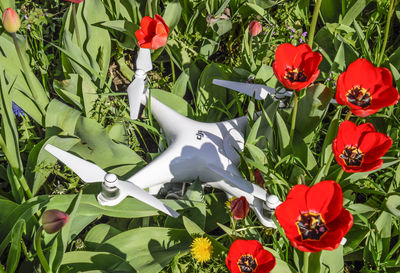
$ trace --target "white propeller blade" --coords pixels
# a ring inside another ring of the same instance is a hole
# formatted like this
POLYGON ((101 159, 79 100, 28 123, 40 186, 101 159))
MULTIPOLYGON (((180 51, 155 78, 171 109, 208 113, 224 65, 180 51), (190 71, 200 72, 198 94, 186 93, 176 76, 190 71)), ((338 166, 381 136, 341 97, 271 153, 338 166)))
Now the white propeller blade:
POLYGON ((48 143, 45 147, 46 150, 65 164, 77 174, 84 182, 89 183, 96 182, 100 182, 104 181, 104 178, 107 173, 96 165, 71 154, 60 149, 48 143))
POLYGON ((132 83, 128 87, 128 91, 127 89, 128 94, 130 110, 130 118, 134 120, 138 118, 142 97, 145 92, 145 88, 146 72, 152 70, 152 65, 151 54, 150 49, 140 48, 136 62, 136 66, 135 77, 132 83))
MULTIPOLYGON (((267 94, 274 95, 274 98, 281 100, 285 97, 292 97, 292 91, 285 90, 284 88, 276 89, 260 84, 255 84, 245 83, 230 81, 214 79, 213 84, 234 90, 238 92, 246 94, 250 96, 254 95, 256 100, 262 100, 266 98, 267 94)), ((330 103, 337 104, 336 99, 331 99, 330 103)))
POLYGON ((213 172, 228 183, 250 194, 251 194, 259 199, 266 201, 267 200, 267 196, 265 190, 264 190, 260 187, 248 181, 241 177, 235 176, 234 176, 230 173, 214 165, 208 163, 207 168, 213 172))
MULTIPOLYGON (((103 182, 107 173, 96 165, 71 154, 60 149, 48 143, 45 147, 47 151, 56 157, 65 164, 77 174, 83 181, 88 183, 95 182, 103 182)), ((131 182, 124 181, 117 179, 115 186, 125 193, 173 217, 177 217, 180 215, 178 213, 169 207, 162 203, 162 202, 131 182)))
POLYGON ((118 181, 115 187, 117 187, 124 192, 129 195, 165 213, 175 218, 176 218, 180 215, 175 211, 167 206, 158 199, 148 193, 136 185, 130 182, 119 180, 118 181))
MULTIPOLYGON (((243 93, 252 97, 254 95, 256 100, 264 100, 267 96, 268 94, 273 95, 277 92, 277 90, 268 86, 259 84, 251 84, 238 82, 228 81, 224 80, 214 79, 213 84, 234 90, 238 92, 243 93)), ((281 88, 279 92, 283 91, 281 88)))
MULTIPOLYGON (((135 121, 138 117, 140 109, 141 101, 143 95, 145 90, 145 73, 142 77, 142 75, 136 75, 135 73, 135 78, 133 82, 129 85, 127 90, 129 102, 130 112, 130 118, 135 121)), ((138 72, 142 70, 137 71, 138 72)))
POLYGON ((142 48, 140 48, 136 62, 136 70, 142 70, 146 72, 152 70, 152 65, 151 54, 150 49, 142 48))

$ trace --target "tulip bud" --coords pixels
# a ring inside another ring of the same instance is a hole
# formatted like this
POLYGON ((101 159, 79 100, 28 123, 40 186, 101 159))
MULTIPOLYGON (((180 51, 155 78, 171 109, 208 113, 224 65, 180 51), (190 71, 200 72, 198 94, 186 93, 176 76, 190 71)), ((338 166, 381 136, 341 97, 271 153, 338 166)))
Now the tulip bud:
POLYGON ((19 30, 19 29, 21 25, 20 19, 18 15, 13 9, 9 7, 10 8, 5 9, 3 13, 2 18, 3 25, 6 31, 10 33, 14 33, 19 30))
POLYGON ((263 187, 264 187, 265 182, 260 171, 257 168, 254 172, 255 183, 260 186, 263 187))
POLYGON ((231 202, 231 206, 230 208, 231 214, 235 220, 240 220, 244 219, 247 215, 249 211, 249 204, 244 196, 239 197, 241 198, 237 198, 231 202))
POLYGON ((251 36, 257 36, 262 30, 262 26, 260 22, 253 20, 249 25, 249 31, 251 36))
POLYGON ((67 223, 69 218, 68 214, 65 213, 56 209, 52 209, 44 212, 42 218, 42 225, 45 232, 51 234, 57 232, 67 223))

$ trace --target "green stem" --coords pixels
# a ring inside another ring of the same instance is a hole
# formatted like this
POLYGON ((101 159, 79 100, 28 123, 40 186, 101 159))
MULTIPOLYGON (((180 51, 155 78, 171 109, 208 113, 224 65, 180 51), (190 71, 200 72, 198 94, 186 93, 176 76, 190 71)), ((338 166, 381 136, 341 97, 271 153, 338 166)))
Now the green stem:
POLYGON ((346 13, 346 0, 342 0, 341 3, 342 15, 343 17, 346 13))
POLYGON ((253 36, 250 36, 249 47, 249 49, 251 61, 253 61, 252 45, 253 40, 253 36))
POLYGON ((303 265, 302 272, 304 273, 308 273, 309 271, 309 261, 310 253, 308 252, 303 252, 303 265))
POLYGON ((34 240, 36 249, 37 255, 41 264, 42 264, 44 271, 47 273, 51 272, 50 268, 46 259, 43 253, 41 245, 41 236, 43 229, 43 228, 41 225, 38 230, 36 232, 34 240))
POLYGON ((170 57, 171 69, 173 81, 174 84, 175 82, 176 77, 175 72, 175 68, 172 56, 173 56, 171 51, 168 45, 165 46, 167 47, 165 47, 170 57))
POLYGON ((307 252, 303 252, 303 264, 302 273, 309 273, 320 272, 320 259, 322 251, 318 252, 312 252, 314 253, 307 252))
POLYGON ((80 49, 82 50, 81 39, 80 41, 79 27, 77 22, 76 9, 76 5, 78 4, 72 3, 71 2, 72 6, 73 18, 75 28, 75 32, 77 41, 77 43, 80 49))
POLYGON ((33 261, 32 255, 28 250, 24 241, 21 238, 21 247, 25 256, 26 257, 28 261, 33 261))
POLYGON ((348 113, 347 113, 345 118, 344 121, 345 121, 349 120, 352 114, 351 110, 349 109, 348 113))
POLYGON ((150 17, 153 17, 152 6, 151 4, 151 0, 147 0, 147 4, 148 12, 150 17))
POLYGON ((391 24, 391 20, 394 10, 395 7, 397 3, 397 0, 391 0, 391 1, 387 17, 384 33, 384 38, 380 54, 379 58, 377 62, 377 66, 380 66, 383 59, 388 39, 390 24, 391 24))
POLYGON ((328 175, 330 166, 332 162, 334 157, 334 153, 332 152, 325 166, 324 171, 324 177, 326 177, 328 175))
POLYGON ((12 158, 10 153, 1 134, 0 135, 0 146, 3 152, 5 157, 6 157, 9 162, 11 166, 12 167, 16 167, 14 166, 15 164, 18 165, 17 163, 11 161, 12 158))
POLYGON ((13 158, 12 157, 10 153, 2 136, 0 134, 0 146, 12 169, 17 178, 21 185, 26 195, 29 199, 33 197, 32 193, 27 183, 23 174, 20 174, 16 175, 14 171, 20 169, 17 163, 11 160, 13 158))
POLYGON ((341 169, 338 174, 335 180, 338 184, 340 180, 344 172, 344 171, 345 170, 341 169))
POLYGON ((20 182, 23 189, 24 189, 25 193, 28 198, 29 199, 33 198, 33 195, 30 189, 24 176, 22 175, 19 179, 18 177, 19 182, 20 182))
POLYGON ((317 22, 320 8, 321 6, 322 0, 317 0, 313 13, 310 29, 309 36, 308 45, 312 48, 314 38, 316 27, 317 22))
POLYGON ((294 97, 294 107, 292 113, 291 127, 290 132, 290 139, 289 146, 292 147, 294 134, 297 113, 298 103, 299 98, 298 97, 297 91, 293 91, 294 97))
MULTIPOLYGON (((32 95, 35 101, 38 102, 38 99, 34 91, 33 86, 34 86, 31 80, 31 77, 30 72, 27 68, 26 63, 24 57, 21 52, 16 35, 16 33, 11 33, 18 57, 22 67, 22 69, 24 73, 29 87, 32 95)), ((39 109, 42 111, 42 115, 44 113, 44 109, 39 109)), ((41 106, 38 103, 39 107, 41 106)))
POLYGON ((237 220, 234 219, 232 215, 231 220, 232 218, 232 234, 235 235, 237 233, 236 228, 237 220))

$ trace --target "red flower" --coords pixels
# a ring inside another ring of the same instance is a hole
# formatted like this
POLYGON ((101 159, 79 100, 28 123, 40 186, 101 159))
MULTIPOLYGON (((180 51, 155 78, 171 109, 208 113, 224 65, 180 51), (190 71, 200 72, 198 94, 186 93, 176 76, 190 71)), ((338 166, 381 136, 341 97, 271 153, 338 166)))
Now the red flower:
POLYGON ((337 85, 336 100, 339 104, 348 106, 353 114, 362 117, 364 117, 375 113, 384 107, 396 104, 400 97, 398 91, 393 86, 392 76, 390 71, 386 68, 380 67, 375 67, 372 63, 365 59, 358 59, 349 65, 348 69, 345 72, 341 73, 337 81, 337 85))
POLYGON ((147 16, 143 17, 141 21, 141 28, 135 32, 136 37, 138 41, 138 45, 142 48, 151 48, 155 50, 161 47, 166 45, 169 32, 169 28, 168 27, 161 16, 155 14, 155 18, 153 19, 147 16))
POLYGON ((345 172, 364 172, 374 170, 380 168, 384 161, 380 158, 388 151, 392 144, 392 139, 388 136, 382 133, 376 132, 372 124, 366 123, 356 126, 352 121, 345 121, 340 124, 337 137, 333 140, 332 147, 336 160, 345 172))
POLYGON ((268 273, 275 267, 276 263, 275 257, 268 251, 264 249, 261 243, 255 240, 240 240, 240 239, 233 242, 228 253, 226 260, 226 264, 228 268, 231 273, 268 273))
POLYGON ((2 15, 2 19, 3 25, 6 31, 10 33, 14 33, 19 30, 21 24, 20 19, 18 15, 11 7, 5 9, 2 15))
POLYGON ((230 207, 231 214, 234 218, 236 220, 240 220, 244 219, 247 215, 249 211, 249 204, 245 197, 243 196, 239 197, 241 198, 237 198, 232 201, 230 207))
POLYGON ((67 223, 69 218, 68 214, 65 213, 56 209, 52 209, 44 212, 42 216, 42 224, 43 228, 47 233, 51 234, 57 232, 67 223))
POLYGON ((64 0, 67 1, 74 3, 80 3, 84 1, 85 0, 64 0))
POLYGON ((334 181, 323 181, 311 187, 304 185, 297 185, 292 188, 284 202, 276 208, 275 214, 287 237, 293 246, 304 252, 317 252, 323 250, 332 250, 337 248, 345 234, 349 231, 353 224, 353 218, 350 212, 343 208, 343 194, 340 185, 334 181))
POLYGON ((261 23, 255 20, 253 20, 249 25, 249 32, 251 36, 256 36, 262 31, 262 27, 261 23))
POLYGON ((322 55, 317 52, 313 52, 311 48, 306 44, 302 44, 296 47, 288 43, 279 45, 275 54, 275 61, 272 66, 276 77, 286 88, 298 91, 308 86, 316 80, 320 72, 318 68, 319 65, 322 60, 322 55))
POLYGON ((261 187, 264 187, 265 183, 265 182, 261 173, 257 168, 254 172, 255 183, 261 187))

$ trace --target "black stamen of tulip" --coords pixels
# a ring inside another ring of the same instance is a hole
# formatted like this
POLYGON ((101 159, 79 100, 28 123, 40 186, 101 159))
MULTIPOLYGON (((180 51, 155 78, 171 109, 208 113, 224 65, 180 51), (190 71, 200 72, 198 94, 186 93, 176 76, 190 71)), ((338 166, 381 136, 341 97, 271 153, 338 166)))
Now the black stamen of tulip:
POLYGON ((303 213, 305 214, 300 214, 300 218, 296 223, 300 236, 301 234, 302 240, 319 240, 327 231, 328 230, 323 219, 320 214, 308 213, 303 213))
POLYGON ((302 72, 300 70, 299 72, 297 68, 296 69, 287 71, 285 77, 287 79, 292 82, 305 82, 307 79, 306 75, 302 72))
POLYGON ((348 166, 361 166, 363 159, 364 155, 361 150, 354 146, 346 146, 342 153, 339 157, 343 159, 344 163, 348 166))
POLYGON ((239 268, 240 272, 245 273, 252 273, 256 270, 257 266, 257 260, 252 257, 254 256, 250 255, 242 255, 240 259, 239 259, 237 263, 239 268))
POLYGON ((346 95, 347 99, 348 102, 354 105, 364 108, 368 107, 371 103, 372 98, 370 94, 367 89, 360 87, 362 86, 355 86, 351 89, 350 89, 346 95))

